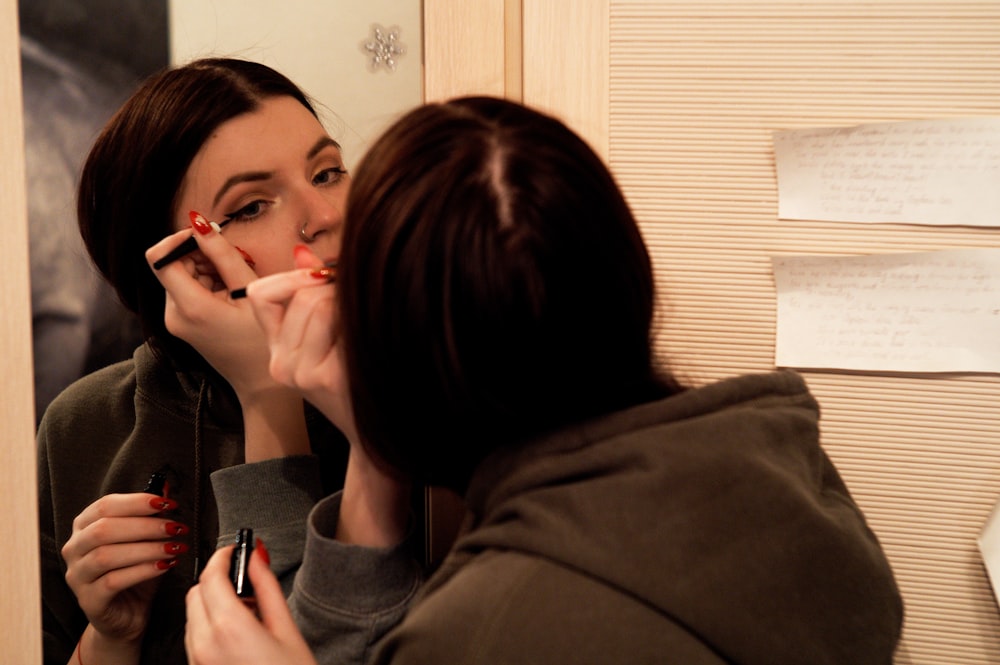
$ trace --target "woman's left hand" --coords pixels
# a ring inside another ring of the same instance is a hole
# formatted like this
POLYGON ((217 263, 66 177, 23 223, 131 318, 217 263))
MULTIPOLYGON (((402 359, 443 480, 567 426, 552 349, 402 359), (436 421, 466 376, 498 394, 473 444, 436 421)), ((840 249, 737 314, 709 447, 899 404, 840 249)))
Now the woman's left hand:
POLYGON ((277 579, 269 569, 263 547, 258 543, 249 563, 248 572, 256 593, 256 599, 260 620, 236 595, 228 576, 228 567, 233 547, 222 548, 213 555, 200 576, 200 582, 189 590, 186 601, 187 613, 185 647, 191 665, 229 665, 234 662, 249 665, 315 665, 316 661, 293 620, 277 579))

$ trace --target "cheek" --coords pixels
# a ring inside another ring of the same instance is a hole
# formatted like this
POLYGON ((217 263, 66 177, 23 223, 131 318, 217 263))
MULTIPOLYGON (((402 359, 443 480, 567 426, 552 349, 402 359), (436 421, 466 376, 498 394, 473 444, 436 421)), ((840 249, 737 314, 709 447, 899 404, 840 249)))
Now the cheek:
POLYGON ((247 240, 243 242, 234 238, 231 243, 240 249, 252 259, 254 271, 261 277, 290 270, 295 269, 294 254, 295 242, 264 242, 247 240))

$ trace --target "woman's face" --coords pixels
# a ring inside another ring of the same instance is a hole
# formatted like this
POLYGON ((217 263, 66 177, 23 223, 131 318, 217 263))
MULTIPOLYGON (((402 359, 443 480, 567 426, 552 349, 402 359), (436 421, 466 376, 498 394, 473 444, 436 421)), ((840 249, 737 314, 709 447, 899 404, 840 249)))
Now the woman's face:
POLYGON ((202 146, 192 161, 183 181, 174 223, 176 230, 190 228, 188 211, 198 211, 210 221, 221 223, 230 214, 234 219, 223 229, 224 238, 241 250, 258 275, 264 276, 294 268, 293 249, 304 242, 300 232, 303 228, 312 250, 325 261, 338 257, 349 180, 339 147, 329 136, 317 119, 294 98, 282 96, 264 100, 257 110, 231 119, 220 125, 202 146))

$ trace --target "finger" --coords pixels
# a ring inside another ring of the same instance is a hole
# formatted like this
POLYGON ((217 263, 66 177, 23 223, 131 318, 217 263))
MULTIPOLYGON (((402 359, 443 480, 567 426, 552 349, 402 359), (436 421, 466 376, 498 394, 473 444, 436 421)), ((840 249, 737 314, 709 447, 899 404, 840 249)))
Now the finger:
POLYGON ((193 225, 195 229, 194 236, 196 242, 203 255, 208 258, 215 267, 221 279, 229 289, 245 285, 257 278, 256 274, 248 264, 245 255, 227 241, 219 230, 210 226, 205 226, 207 222, 204 217, 200 216, 195 220, 196 213, 191 213, 193 225))
POLYGON ((228 621, 245 613, 248 617, 253 618, 253 614, 242 602, 237 595, 229 577, 229 567, 234 547, 226 546, 216 551, 212 556, 202 572, 200 579, 201 592, 207 619, 212 624, 222 621, 228 621))
POLYGON ((185 524, 167 518, 153 517, 102 517, 72 535, 76 542, 77 546, 88 550, 99 546, 120 543, 131 543, 147 541, 157 541, 186 535, 189 530, 185 524))
POLYGON ((74 530, 81 530, 96 521, 103 518, 148 516, 167 510, 172 510, 177 507, 177 503, 171 499, 141 492, 123 494, 108 494, 91 503, 74 519, 73 526, 74 530))
POLYGON ((184 243, 189 241, 193 234, 190 229, 185 229, 167 236, 151 247, 145 253, 145 257, 151 269, 155 271, 154 264, 158 261, 165 258, 169 254, 184 243))
POLYGON ((269 631, 280 636, 296 630, 295 625, 290 613, 284 594, 276 577, 270 569, 266 549, 262 542, 258 540, 257 546, 249 562, 248 571, 255 593, 259 613, 262 621, 269 631))
POLYGON ((247 297, 253 308, 256 317, 271 343, 278 338, 290 299, 301 289, 318 286, 325 286, 329 283, 326 277, 310 268, 279 273, 256 280, 246 286, 247 297))
POLYGON ((101 546, 88 551, 81 557, 73 562, 67 571, 67 580, 74 584, 88 584, 112 571, 128 569, 134 567, 140 567, 144 564, 152 564, 159 570, 166 570, 172 567, 176 557, 188 550, 188 545, 184 542, 172 540, 171 541, 128 543, 119 543, 101 546))

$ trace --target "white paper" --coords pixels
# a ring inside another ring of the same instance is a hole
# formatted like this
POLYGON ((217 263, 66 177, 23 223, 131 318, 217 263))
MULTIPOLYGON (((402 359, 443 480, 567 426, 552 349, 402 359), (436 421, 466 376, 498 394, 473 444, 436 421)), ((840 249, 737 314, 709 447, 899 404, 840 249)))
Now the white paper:
POLYGON ((776 365, 787 367, 910 372, 955 372, 1000 373, 1000 249, 970 249, 934 252, 841 257, 793 256, 771 258, 777 293, 776 365))
POLYGON ((868 124, 851 127, 778 131, 773 135, 779 200, 779 219, 941 225, 1000 226, 1000 118, 967 118, 961 119, 868 124))
POLYGON ((992 587, 996 597, 1000 598, 1000 503, 994 509, 983 528, 978 539, 979 549, 992 587))

